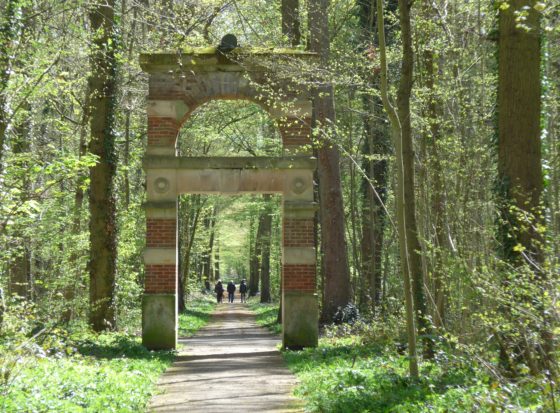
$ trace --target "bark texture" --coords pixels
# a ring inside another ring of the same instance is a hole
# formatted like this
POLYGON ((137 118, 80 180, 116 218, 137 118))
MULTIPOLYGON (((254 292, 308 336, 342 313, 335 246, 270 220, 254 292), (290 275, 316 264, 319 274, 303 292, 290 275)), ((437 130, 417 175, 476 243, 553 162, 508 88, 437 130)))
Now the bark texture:
MULTIPOLYGON (((543 269, 544 255, 543 213, 541 203, 543 184, 541 153, 541 65, 540 14, 535 8, 537 2, 532 0, 510 0, 508 9, 501 9, 499 14, 498 101, 498 187, 500 199, 500 230, 499 235, 502 256, 514 268, 525 267, 514 274, 521 278, 514 283, 506 276, 505 284, 518 301, 536 309, 541 319, 521 325, 522 337, 507 334, 502 341, 513 347, 515 353, 521 354, 533 374, 540 374, 541 369, 558 370, 553 356, 554 345, 551 316, 544 308, 550 307, 546 273, 543 269), (540 342, 528 341, 532 330, 540 335, 540 342), (527 15, 521 23, 516 16, 520 11, 527 15)), ((511 353, 502 347, 501 361, 510 360, 504 353, 511 353)), ((516 363, 512 360, 506 363, 508 368, 514 372, 516 363)), ((509 311, 504 308, 506 317, 511 317, 509 311)))
POLYGON ((281 5, 282 27, 282 32, 288 39, 290 45, 295 47, 300 44, 301 40, 300 18, 299 9, 299 0, 282 0, 281 5))
POLYGON ((424 287, 424 275, 422 263, 422 254, 416 218, 415 177, 414 161, 415 157, 411 124, 410 99, 413 82, 414 55, 412 45, 410 10, 412 2, 408 0, 399 0, 399 19, 400 23, 403 55, 402 54, 401 72, 397 95, 397 110, 401 128, 402 150, 404 212, 406 225, 406 236, 409 272, 414 296, 414 307, 417 320, 418 332, 423 339, 425 356, 431 357, 433 352, 433 343, 431 337, 431 326, 427 309, 424 287))
MULTIPOLYGON (((387 217, 384 205, 387 197, 387 157, 391 155, 390 133, 382 119, 386 118, 380 97, 364 95, 362 101, 364 112, 364 143, 361 150, 365 157, 361 167, 366 175, 362 177, 361 187, 362 199, 362 219, 361 270, 363 288, 360 294, 360 300, 362 307, 376 312, 381 304, 382 282, 382 250, 387 217)), ((359 0, 360 11, 359 18, 361 31, 363 52, 374 49, 378 44, 375 36, 377 24, 376 19, 375 1, 371 0, 359 0)), ((372 87, 379 88, 378 80, 373 72, 364 73, 364 78, 372 87)), ((391 0, 388 4, 388 9, 394 11, 397 6, 397 0, 391 0)), ((389 33, 387 42, 391 44, 391 37, 389 33)))
POLYGON ((271 195, 262 195, 266 205, 264 213, 261 243, 261 255, 260 274, 261 286, 260 303, 267 303, 271 302, 270 283, 270 261, 271 241, 272 217, 270 209, 270 203, 271 195))
POLYGON ((498 132, 498 167, 500 191, 505 201, 501 211, 504 225, 504 235, 501 239, 504 257, 519 257, 521 252, 512 250, 517 244, 521 244, 525 249, 524 253, 527 258, 538 263, 542 261, 542 238, 536 231, 536 223, 540 221, 539 208, 543 186, 541 161, 540 122, 541 105, 540 52, 540 14, 533 8, 537 1, 527 0, 511 0, 509 9, 499 11, 499 29, 498 132), (523 211, 533 215, 531 225, 523 225, 518 219, 518 213, 510 211, 508 203, 523 211), (517 23, 515 12, 527 7, 528 13, 525 27, 517 23), (526 230, 518 230, 527 226, 526 230))
MULTIPOLYGON (((315 129, 318 133, 318 168, 320 211, 322 263, 324 271, 322 322, 330 322, 339 307, 343 307, 350 303, 352 296, 345 240, 344 215, 339 163, 340 155, 336 144, 334 99, 332 86, 327 79, 320 79, 320 84, 317 88, 314 100, 314 107, 315 129)), ((328 17, 327 12, 329 4, 329 0, 311 0, 309 6, 310 50, 320 55, 322 69, 326 69, 328 65, 330 49, 329 44, 328 17)))
POLYGON ((88 81, 91 110, 90 127, 91 131, 90 152, 98 157, 96 165, 90 169, 90 189, 89 193, 90 219, 89 225, 91 250, 89 263, 90 283, 90 322, 95 332, 115 327, 115 318, 114 297, 116 270, 116 214, 114 194, 114 179, 116 171, 115 129, 116 78, 114 0, 109 0, 102 3, 92 5, 89 12, 89 17, 93 39, 91 48, 90 61, 92 73, 88 81))
MULTIPOLYGON (((379 0, 377 4, 377 16, 379 40, 380 64, 380 90, 383 103, 391 124, 391 130, 395 151, 397 178, 396 191, 395 189, 397 227, 399 242, 399 248, 406 309, 409 367, 410 376, 417 378, 419 374, 416 344, 416 325, 414 305, 414 297, 411 277, 409 269, 410 255, 407 240, 407 226, 405 208, 405 186, 403 152, 403 134, 400 117, 403 111, 395 108, 389 96, 388 74, 383 7, 383 2, 379 0)), ((399 0, 399 8, 409 9, 406 1, 399 0)), ((401 74, 401 79, 399 83, 399 89, 401 89, 400 83, 407 82, 407 78, 403 79, 401 74)))

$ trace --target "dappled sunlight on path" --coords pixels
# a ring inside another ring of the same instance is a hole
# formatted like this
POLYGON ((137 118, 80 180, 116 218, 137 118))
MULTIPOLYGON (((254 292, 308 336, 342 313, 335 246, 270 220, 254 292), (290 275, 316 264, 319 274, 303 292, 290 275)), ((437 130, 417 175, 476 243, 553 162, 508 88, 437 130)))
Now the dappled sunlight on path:
POLYGON ((163 393, 154 397, 150 404, 150 411, 157 412, 181 411, 210 413, 215 412, 297 412, 304 411, 300 403, 291 395, 291 391, 296 382, 295 378, 286 367, 277 348, 280 341, 279 337, 256 325, 254 314, 243 304, 224 304, 218 306, 208 325, 191 338, 180 339, 180 343, 184 346, 173 365, 161 377, 158 386, 163 393))

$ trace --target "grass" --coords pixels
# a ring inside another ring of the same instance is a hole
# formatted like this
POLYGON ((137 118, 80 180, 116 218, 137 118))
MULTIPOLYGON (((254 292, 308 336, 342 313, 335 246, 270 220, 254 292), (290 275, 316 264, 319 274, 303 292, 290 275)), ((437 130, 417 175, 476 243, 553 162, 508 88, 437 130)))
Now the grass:
POLYGON ((186 302, 186 311, 179 315, 179 337, 187 337, 191 336, 203 326, 206 324, 210 317, 210 316, 216 305, 215 299, 213 295, 204 295, 192 300, 186 302))
POLYGON ((276 303, 266 304, 262 304, 256 301, 257 300, 253 298, 248 300, 249 307, 256 315, 256 320, 257 324, 268 329, 276 334, 281 334, 281 325, 277 323, 277 318, 279 305, 276 303))
MULTIPOLYGON (((0 412, 144 412, 150 398, 156 390, 155 384, 159 376, 172 362, 175 356, 174 351, 150 351, 144 348, 139 337, 118 332, 97 334, 86 331, 70 334, 62 330, 56 330, 40 343, 27 343, 26 350, 1 354, 3 350, 10 348, 10 343, 0 341, 0 412)), ((181 334, 190 335, 205 324, 214 305, 206 299, 198 299, 188 303, 188 311, 180 316, 181 334)))
POLYGON ((437 364, 433 362, 423 362, 419 380, 413 380, 408 377, 408 363, 406 357, 397 353, 393 348, 363 343, 358 336, 349 336, 342 338, 321 338, 318 348, 284 353, 288 366, 297 376, 300 382, 295 394, 305 400, 307 412, 415 412, 539 412, 544 411, 541 388, 533 383, 518 384, 503 382, 499 383, 487 375, 471 361, 440 352, 440 360, 437 364))
MULTIPOLYGON (((350 329, 339 328, 336 335, 329 331, 320 339, 318 348, 282 352, 290 370, 299 378, 294 394, 304 400, 307 412, 351 413, 380 412, 416 413, 426 412, 554 412, 554 408, 549 385, 536 379, 515 383, 490 376, 471 358, 456 355, 448 349, 438 349, 436 362, 422 362, 420 379, 414 381, 408 377, 408 362, 406 357, 398 352, 395 343, 385 337, 381 339, 373 326, 364 326, 365 333, 357 334, 350 329)), ((276 324, 277 305, 262 305, 256 303, 249 305, 257 314, 259 324, 277 331, 281 327, 276 324)))

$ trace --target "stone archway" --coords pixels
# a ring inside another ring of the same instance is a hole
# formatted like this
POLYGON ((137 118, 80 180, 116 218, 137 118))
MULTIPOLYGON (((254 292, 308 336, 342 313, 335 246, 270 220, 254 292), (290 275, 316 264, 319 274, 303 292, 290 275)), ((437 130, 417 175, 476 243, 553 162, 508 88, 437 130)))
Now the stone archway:
POLYGON ((283 346, 294 348, 316 346, 318 338, 318 304, 315 292, 316 278, 316 262, 313 219, 316 207, 313 202, 313 173, 316 167, 316 160, 309 156, 311 140, 311 101, 309 92, 299 88, 286 79, 280 79, 271 69, 285 58, 294 63, 316 58, 315 54, 285 49, 280 52, 236 49, 232 53, 224 54, 215 48, 193 49, 179 54, 142 54, 140 60, 142 69, 149 74, 148 117, 148 144, 144 161, 147 183, 147 200, 145 207, 147 225, 145 261, 145 288, 142 305, 142 330, 143 344, 150 349, 169 349, 177 347, 177 196, 184 193, 227 194, 246 193, 277 193, 283 195, 282 278, 283 319, 282 334, 283 346), (282 138, 284 155, 280 157, 223 158, 177 157, 175 147, 179 129, 192 112, 203 103, 217 99, 248 99, 261 105, 277 122, 282 138))

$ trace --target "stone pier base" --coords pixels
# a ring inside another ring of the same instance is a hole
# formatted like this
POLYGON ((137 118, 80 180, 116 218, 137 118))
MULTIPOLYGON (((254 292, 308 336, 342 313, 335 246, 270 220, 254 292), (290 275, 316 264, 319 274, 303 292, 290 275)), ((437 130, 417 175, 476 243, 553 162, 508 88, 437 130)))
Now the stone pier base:
POLYGON ((147 348, 153 350, 162 350, 175 349, 177 341, 177 327, 178 323, 177 302, 176 294, 144 294, 142 302, 142 344, 147 348))
POLYGON ((282 342, 283 348, 296 349, 300 349, 306 347, 316 347, 318 343, 318 299, 316 294, 300 292, 283 292, 282 315, 283 326, 282 331, 282 342))

